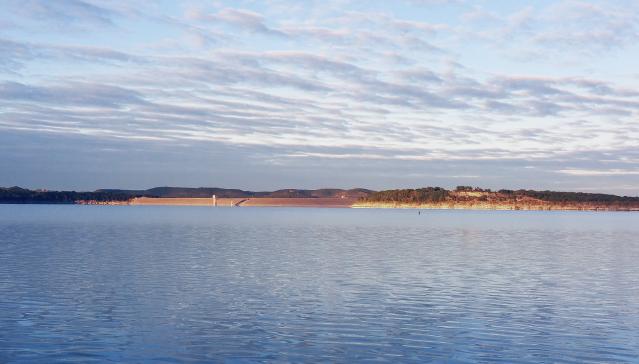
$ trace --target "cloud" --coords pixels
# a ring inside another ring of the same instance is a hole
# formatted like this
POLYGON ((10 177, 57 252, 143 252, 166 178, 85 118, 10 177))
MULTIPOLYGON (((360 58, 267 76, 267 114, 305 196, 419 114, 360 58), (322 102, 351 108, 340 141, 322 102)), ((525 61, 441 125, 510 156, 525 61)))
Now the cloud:
POLYGON ((216 22, 222 22, 255 33, 275 36, 286 37, 286 34, 276 29, 270 27, 266 25, 264 17, 262 15, 255 12, 243 9, 225 8, 213 14, 209 14, 196 10, 192 10, 187 13, 188 18, 199 21, 216 22))
POLYGON ((13 82, 0 83, 0 100, 35 103, 39 104, 66 105, 84 107, 89 106, 112 107, 121 107, 131 104, 141 104, 145 103, 141 94, 135 91, 116 86, 109 85, 74 83, 51 86, 50 87, 26 85, 21 83, 13 82))
POLYGON ((629 170, 625 169, 613 169, 595 170, 573 169, 564 169, 557 171, 560 173, 575 176, 593 177, 600 176, 620 176, 639 175, 639 170, 633 169, 629 170))
POLYGON ((633 2, 608 2, 563 0, 546 5, 534 4, 507 14, 492 12, 478 6, 462 15, 465 22, 479 26, 480 31, 465 31, 465 36, 472 36, 507 47, 509 52, 516 52, 516 48, 523 48, 537 57, 545 57, 549 54, 558 55, 563 57, 571 53, 564 52, 568 49, 583 54, 599 54, 632 46, 639 38, 639 29, 637 25, 639 18, 639 7, 633 2))
POLYGON ((532 38, 535 42, 563 47, 567 46, 585 49, 591 49, 603 51, 625 46, 634 42, 639 38, 637 23, 639 19, 636 12, 636 6, 618 6, 608 3, 600 5, 591 2, 575 1, 565 1, 549 7, 544 15, 544 20, 550 25, 532 38))
POLYGON ((114 25, 113 19, 117 14, 114 10, 88 1, 76 0, 55 1, 39 0, 8 0, 6 5, 14 12, 29 18, 34 21, 42 21, 64 26, 75 24, 88 24, 104 26, 110 26, 114 25))
MULTIPOLYGON (((53 3, 33 1, 11 21, 19 27, 9 29, 0 40, 0 144, 11 143, 45 140, 71 159, 69 147, 54 140, 94 140, 106 149, 140 148, 149 152, 143 156, 161 165, 160 158, 175 158, 174 149, 186 160, 191 149, 212 155, 197 160, 205 164, 242 162, 274 177, 279 170, 286 179, 306 172, 310 178, 324 178, 317 170, 349 170, 343 181, 369 180, 423 183, 478 177, 498 184, 500 179, 525 184, 539 177, 549 187, 580 181, 587 171, 599 171, 599 177, 615 179, 619 186, 635 177, 639 132, 635 121, 639 111, 639 88, 623 76, 625 71, 586 57, 575 68, 550 58, 520 61, 503 53, 551 50, 563 42, 540 37, 565 28, 544 6, 502 8, 488 3, 483 7, 465 2, 405 2, 400 12, 379 2, 365 8, 354 2, 317 2, 304 6, 281 0, 275 6, 246 2, 240 7, 220 7, 214 2, 193 10, 185 2, 166 6, 137 2, 126 3, 78 1, 53 3), (50 24, 66 20, 70 23, 109 30, 102 32, 68 32, 50 24), (294 18, 279 10, 295 4, 294 18), (443 8, 451 17, 434 17, 443 8), (46 27, 56 30, 50 34, 40 33, 46 27)), ((566 36, 574 37, 572 30, 590 31, 587 25, 600 15, 610 12, 620 25, 637 14, 619 14, 618 5, 580 9, 576 4, 578 13, 566 18, 566 36)), ((565 47, 565 54, 578 60, 584 57, 577 45, 565 47)), ((628 46, 625 33, 620 35, 618 51, 628 46)), ((177 161, 166 168, 183 168, 177 161)), ((247 167, 240 174, 247 176, 253 171, 247 167)), ((85 143, 72 152, 81 153, 85 143)), ((556 8, 560 13, 571 7, 556 8)))
POLYGON ((416 22, 401 21, 391 18, 364 17, 360 15, 355 17, 349 16, 337 21, 341 27, 332 28, 304 25, 290 25, 281 27, 280 31, 290 38, 299 38, 322 42, 335 46, 357 47, 364 50, 372 45, 388 47, 392 49, 407 49, 434 54, 445 54, 446 52, 443 48, 424 38, 423 33, 431 34, 442 29, 442 26, 416 22))
POLYGON ((47 44, 15 41, 7 39, 0 38, 0 72, 4 71, 9 72, 17 72, 27 63, 35 61, 39 62, 56 60, 67 62, 79 61, 89 63, 109 63, 113 64, 132 63, 144 63, 145 61, 142 57, 127 53, 105 48, 85 46, 51 45, 47 44))

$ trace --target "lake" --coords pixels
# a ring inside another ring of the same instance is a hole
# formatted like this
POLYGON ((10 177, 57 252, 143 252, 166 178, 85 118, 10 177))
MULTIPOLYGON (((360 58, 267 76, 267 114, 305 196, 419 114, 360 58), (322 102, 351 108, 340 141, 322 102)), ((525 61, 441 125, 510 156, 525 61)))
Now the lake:
POLYGON ((110 362, 227 363, 276 362, 366 362, 639 363, 639 212, 432 211, 367 209, 163 207, 148 206, 0 205, 0 363, 110 362))

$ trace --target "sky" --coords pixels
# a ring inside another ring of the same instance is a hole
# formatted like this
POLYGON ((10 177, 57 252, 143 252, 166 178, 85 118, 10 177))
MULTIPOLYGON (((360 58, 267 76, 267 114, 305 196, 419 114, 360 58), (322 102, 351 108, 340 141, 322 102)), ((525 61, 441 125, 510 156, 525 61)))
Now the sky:
POLYGON ((285 188, 360 187, 378 189, 468 185, 497 189, 543 189, 639 195, 639 2, 632 0, 582 1, 356 0, 170 1, 128 0, 0 0, 0 186, 58 189, 143 188, 158 186, 199 186, 270 190, 285 188))

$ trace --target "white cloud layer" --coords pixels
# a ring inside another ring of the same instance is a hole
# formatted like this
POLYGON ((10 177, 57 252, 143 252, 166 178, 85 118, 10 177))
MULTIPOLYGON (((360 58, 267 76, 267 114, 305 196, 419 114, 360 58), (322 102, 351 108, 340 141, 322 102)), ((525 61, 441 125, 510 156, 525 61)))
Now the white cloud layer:
POLYGON ((0 134, 6 166, 17 172, 0 178, 0 185, 16 184, 68 188, 104 187, 106 173, 114 187, 146 187, 161 184, 233 186, 260 189, 284 187, 357 186, 379 188, 400 186, 478 184, 484 186, 596 190, 638 195, 639 125, 639 79, 632 60, 638 59, 639 8, 634 1, 565 1, 517 7, 465 1, 318 1, 265 1, 178 2, 162 5, 148 2, 5 0, 0 18, 0 134), (88 167, 93 160, 120 165, 111 173, 88 167), (121 159, 127 152, 149 163, 135 166, 121 159), (38 173, 44 163, 51 167, 49 173, 38 173), (91 149, 90 144, 101 144, 101 152, 91 149), (42 148, 53 152, 43 157, 42 148))

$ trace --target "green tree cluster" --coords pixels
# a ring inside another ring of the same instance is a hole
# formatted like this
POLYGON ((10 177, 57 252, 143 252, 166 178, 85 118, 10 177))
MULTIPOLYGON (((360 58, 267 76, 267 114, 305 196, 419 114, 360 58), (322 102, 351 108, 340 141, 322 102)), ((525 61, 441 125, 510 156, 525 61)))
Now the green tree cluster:
POLYGON ((409 203, 431 203, 442 202, 448 197, 449 193, 447 190, 439 187, 425 187, 427 188, 413 189, 390 190, 375 192, 367 197, 363 198, 364 201, 373 202, 386 202, 409 203))
POLYGON ((78 200, 91 200, 103 202, 112 201, 126 201, 133 197, 138 197, 124 193, 100 192, 53 191, 36 191, 25 189, 18 187, 13 187, 9 188, 0 188, 0 203, 29 204, 72 204, 78 200))

